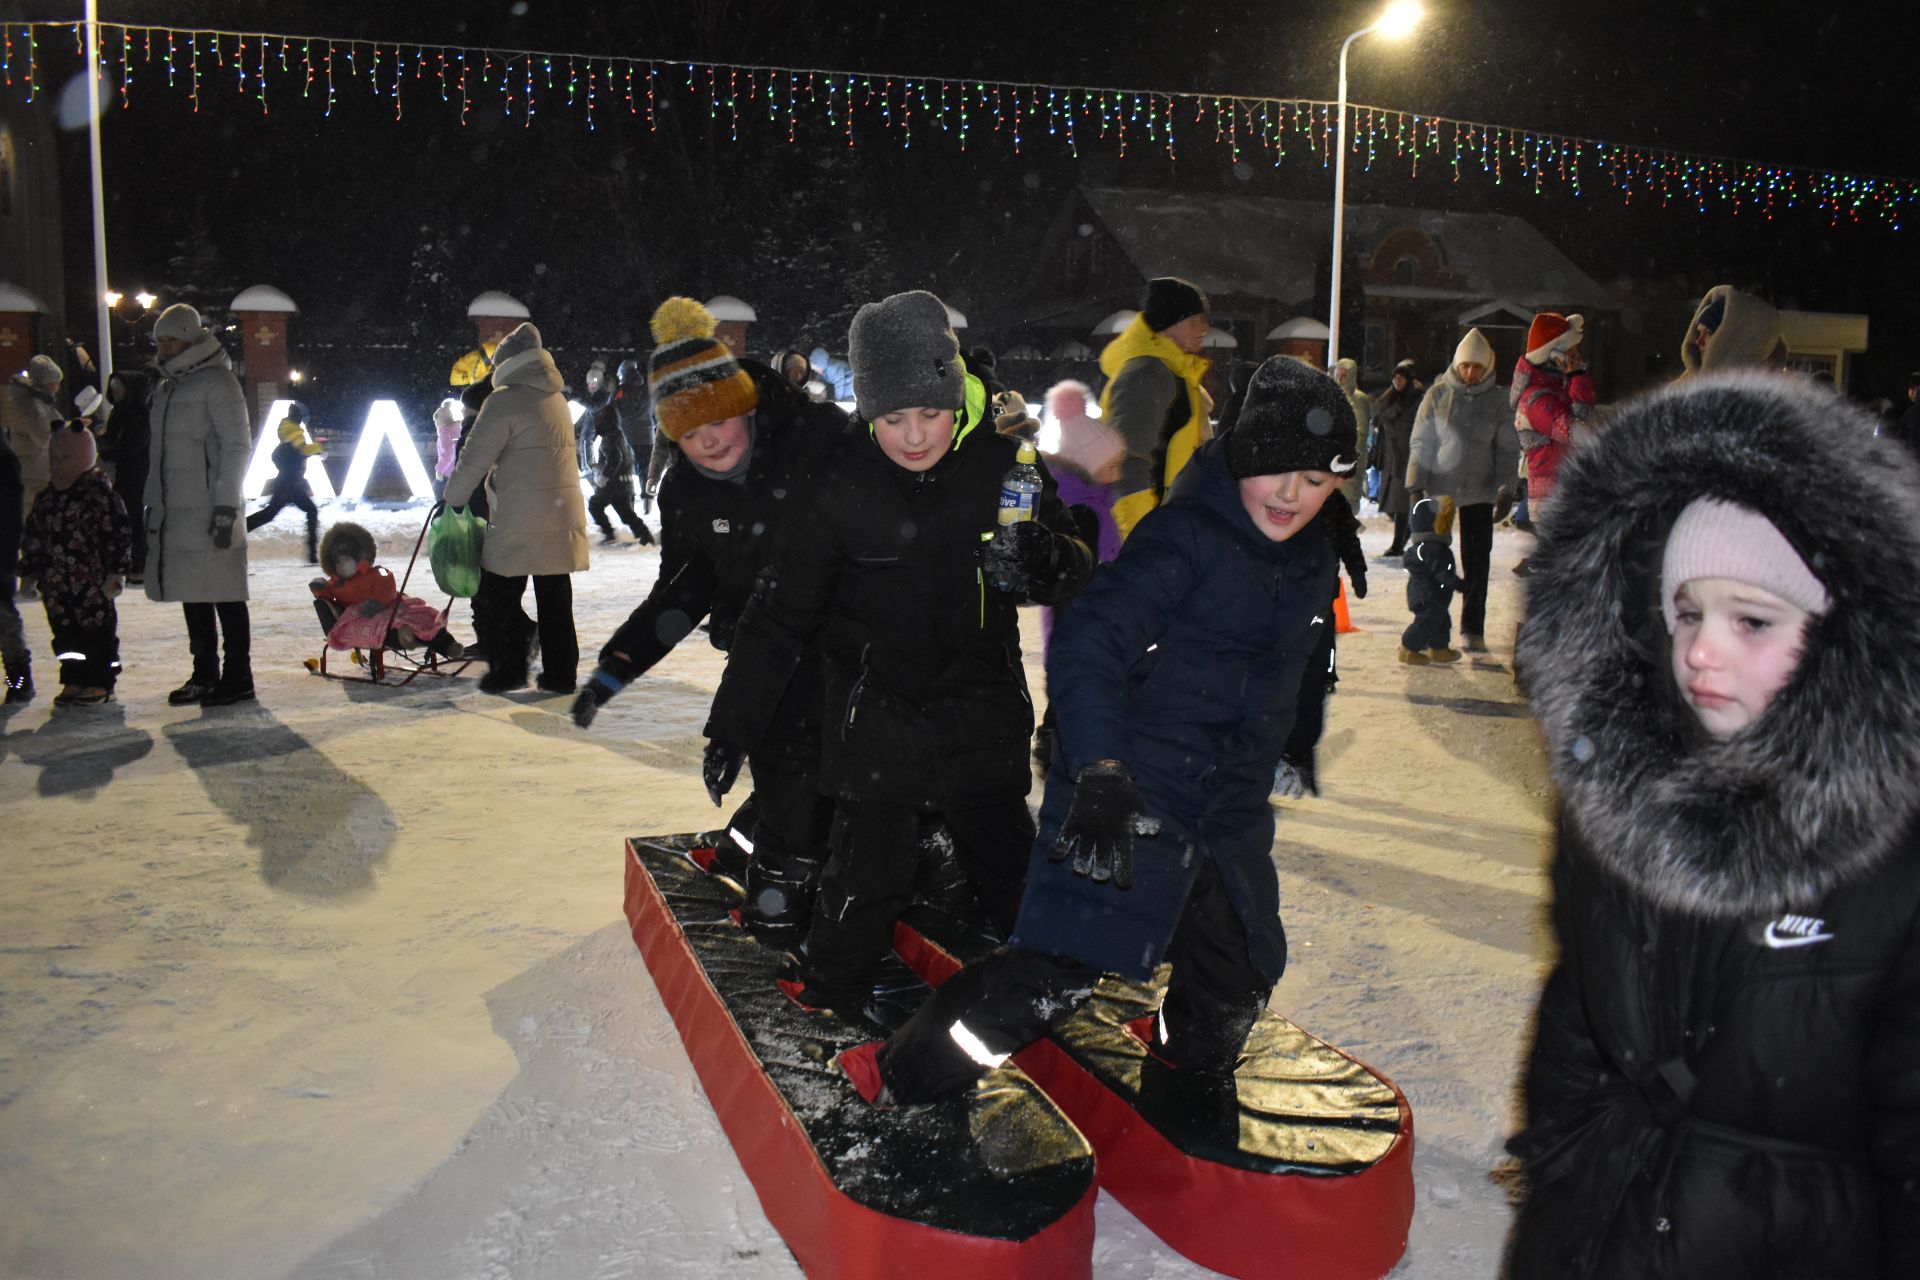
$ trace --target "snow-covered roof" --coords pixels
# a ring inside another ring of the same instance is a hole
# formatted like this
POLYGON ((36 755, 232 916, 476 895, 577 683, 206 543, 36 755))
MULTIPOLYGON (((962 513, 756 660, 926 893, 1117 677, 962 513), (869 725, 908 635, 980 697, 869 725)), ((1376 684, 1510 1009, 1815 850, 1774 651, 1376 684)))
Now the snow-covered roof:
POLYGON ((1049 358, 1056 361, 1082 361, 1095 359, 1095 352, 1086 344, 1073 339, 1059 346, 1049 358))
POLYGON ((1116 335, 1123 331, 1140 313, 1132 309, 1123 309, 1112 313, 1095 326, 1092 332, 1095 336, 1116 335))
POLYGON ((231 311, 298 313, 298 307, 288 295, 273 286, 262 284, 247 288, 237 295, 228 306, 231 311))
POLYGON ((966 316, 951 305, 943 303, 949 320, 950 327, 956 331, 967 327, 968 323, 966 316))
MULTIPOLYGON (((1190 280, 1210 295, 1249 295, 1293 301, 1305 296, 1300 286, 1320 269, 1331 239, 1331 208, 1327 202, 1090 186, 1080 192, 1144 276, 1177 275, 1190 280)), ((1367 286, 1369 295, 1462 299, 1504 299, 1534 310, 1551 306, 1617 307, 1618 300, 1527 221, 1511 215, 1348 203, 1344 215, 1345 240, 1350 250, 1364 260, 1391 231, 1411 225, 1432 239, 1447 269, 1465 277, 1458 288, 1423 286, 1367 286)))
POLYGON ((467 313, 469 318, 488 317, 530 319, 530 313, 524 305, 507 293, 489 290, 475 297, 470 304, 467 313))
POLYGON ((1238 349, 1238 340, 1226 331, 1216 328, 1210 328, 1201 340, 1201 348, 1232 349, 1238 349))
POLYGON ((706 301, 705 305, 716 321, 727 322, 757 322, 757 314, 749 304, 737 297, 730 295, 717 295, 706 301))
POLYGON ((39 297, 23 287, 4 281, 0 281, 0 311, 48 314, 50 310, 39 297))
POLYGON ((1330 337, 1330 331, 1326 323, 1307 317, 1294 317, 1273 328, 1267 335, 1268 341, 1293 339, 1326 342, 1330 337))
POLYGON ((1020 344, 1003 353, 1000 358, 1004 360, 1018 360, 1039 361, 1045 358, 1042 352, 1030 344, 1020 344))

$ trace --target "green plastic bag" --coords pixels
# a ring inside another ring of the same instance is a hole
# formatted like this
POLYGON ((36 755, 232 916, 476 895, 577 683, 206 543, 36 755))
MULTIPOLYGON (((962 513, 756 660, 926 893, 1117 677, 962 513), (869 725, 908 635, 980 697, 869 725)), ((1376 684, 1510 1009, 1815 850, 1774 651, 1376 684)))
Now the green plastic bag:
POLYGON ((429 531, 428 546, 432 573, 441 590, 455 597, 471 598, 477 593, 481 579, 481 556, 487 525, 485 520, 462 509, 445 509, 435 519, 429 531))

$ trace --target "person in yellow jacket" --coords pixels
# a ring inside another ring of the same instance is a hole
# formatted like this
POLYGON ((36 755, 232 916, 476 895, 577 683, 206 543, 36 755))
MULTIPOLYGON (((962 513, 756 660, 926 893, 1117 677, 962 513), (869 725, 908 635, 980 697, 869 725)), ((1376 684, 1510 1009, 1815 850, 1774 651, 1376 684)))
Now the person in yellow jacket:
POLYGON ((1145 514, 1155 508, 1193 452, 1211 436, 1210 399, 1200 385, 1210 361, 1198 353, 1209 327, 1208 302, 1201 290, 1186 280, 1168 276, 1149 280, 1140 314, 1101 352, 1100 367, 1109 380, 1101 396, 1102 418, 1120 434, 1126 450, 1111 512, 1123 540, 1145 514))
POLYGON ((449 384, 458 396, 458 389, 477 383, 486 382, 491 376, 494 369, 494 355, 499 341, 495 339, 483 343, 477 348, 466 353, 457 359, 450 370, 449 384))

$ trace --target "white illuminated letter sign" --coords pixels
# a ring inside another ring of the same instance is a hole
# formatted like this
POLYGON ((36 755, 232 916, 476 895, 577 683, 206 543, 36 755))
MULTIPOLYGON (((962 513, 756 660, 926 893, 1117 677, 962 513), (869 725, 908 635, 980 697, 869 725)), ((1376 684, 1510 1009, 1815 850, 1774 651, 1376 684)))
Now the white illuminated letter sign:
MULTIPOLYGON (((273 450, 278 444, 278 429, 293 401, 280 399, 273 401, 243 480, 243 497, 249 500, 261 497, 275 472, 271 457, 273 450)), ((330 502, 336 497, 319 455, 306 458, 305 475, 316 502, 330 502)))
POLYGON ((414 499, 432 500, 431 481, 412 438, 406 428, 396 401, 383 398, 372 403, 342 486, 340 497, 345 503, 362 501, 377 456, 383 441, 391 445, 414 499))

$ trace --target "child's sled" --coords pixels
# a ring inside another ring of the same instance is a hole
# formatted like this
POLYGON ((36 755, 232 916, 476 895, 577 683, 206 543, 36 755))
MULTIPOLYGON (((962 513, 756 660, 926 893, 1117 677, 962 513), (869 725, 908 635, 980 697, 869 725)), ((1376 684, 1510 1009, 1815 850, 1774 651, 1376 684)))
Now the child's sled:
MULTIPOLYGON (((705 870, 712 853, 696 836, 629 839, 625 872, 625 911, 632 933, 705 1091, 765 1210, 808 1276, 819 1278, 1089 1277, 1095 1192, 1093 1155, 1082 1135, 1019 1069, 990 1072, 970 1094, 934 1106, 885 1112, 867 1105, 834 1061, 842 1051, 875 1038, 873 1028, 796 1007, 775 985, 784 957, 756 943, 731 921, 738 886, 705 870)), ((897 962, 884 985, 903 1020, 926 994, 924 985, 897 962)))
MULTIPOLYGON (((332 647, 323 641, 319 658, 305 660, 307 670, 328 679, 403 687, 422 675, 447 677, 460 675, 475 660, 467 657, 445 659, 426 647, 424 641, 411 649, 390 643, 378 649, 354 649, 350 651, 350 669, 342 670, 328 660, 332 647), (400 678, 388 679, 390 672, 400 678)), ((429 510, 398 587, 398 594, 382 620, 385 629, 390 635, 422 546, 435 517, 443 504, 436 502, 429 510)))

